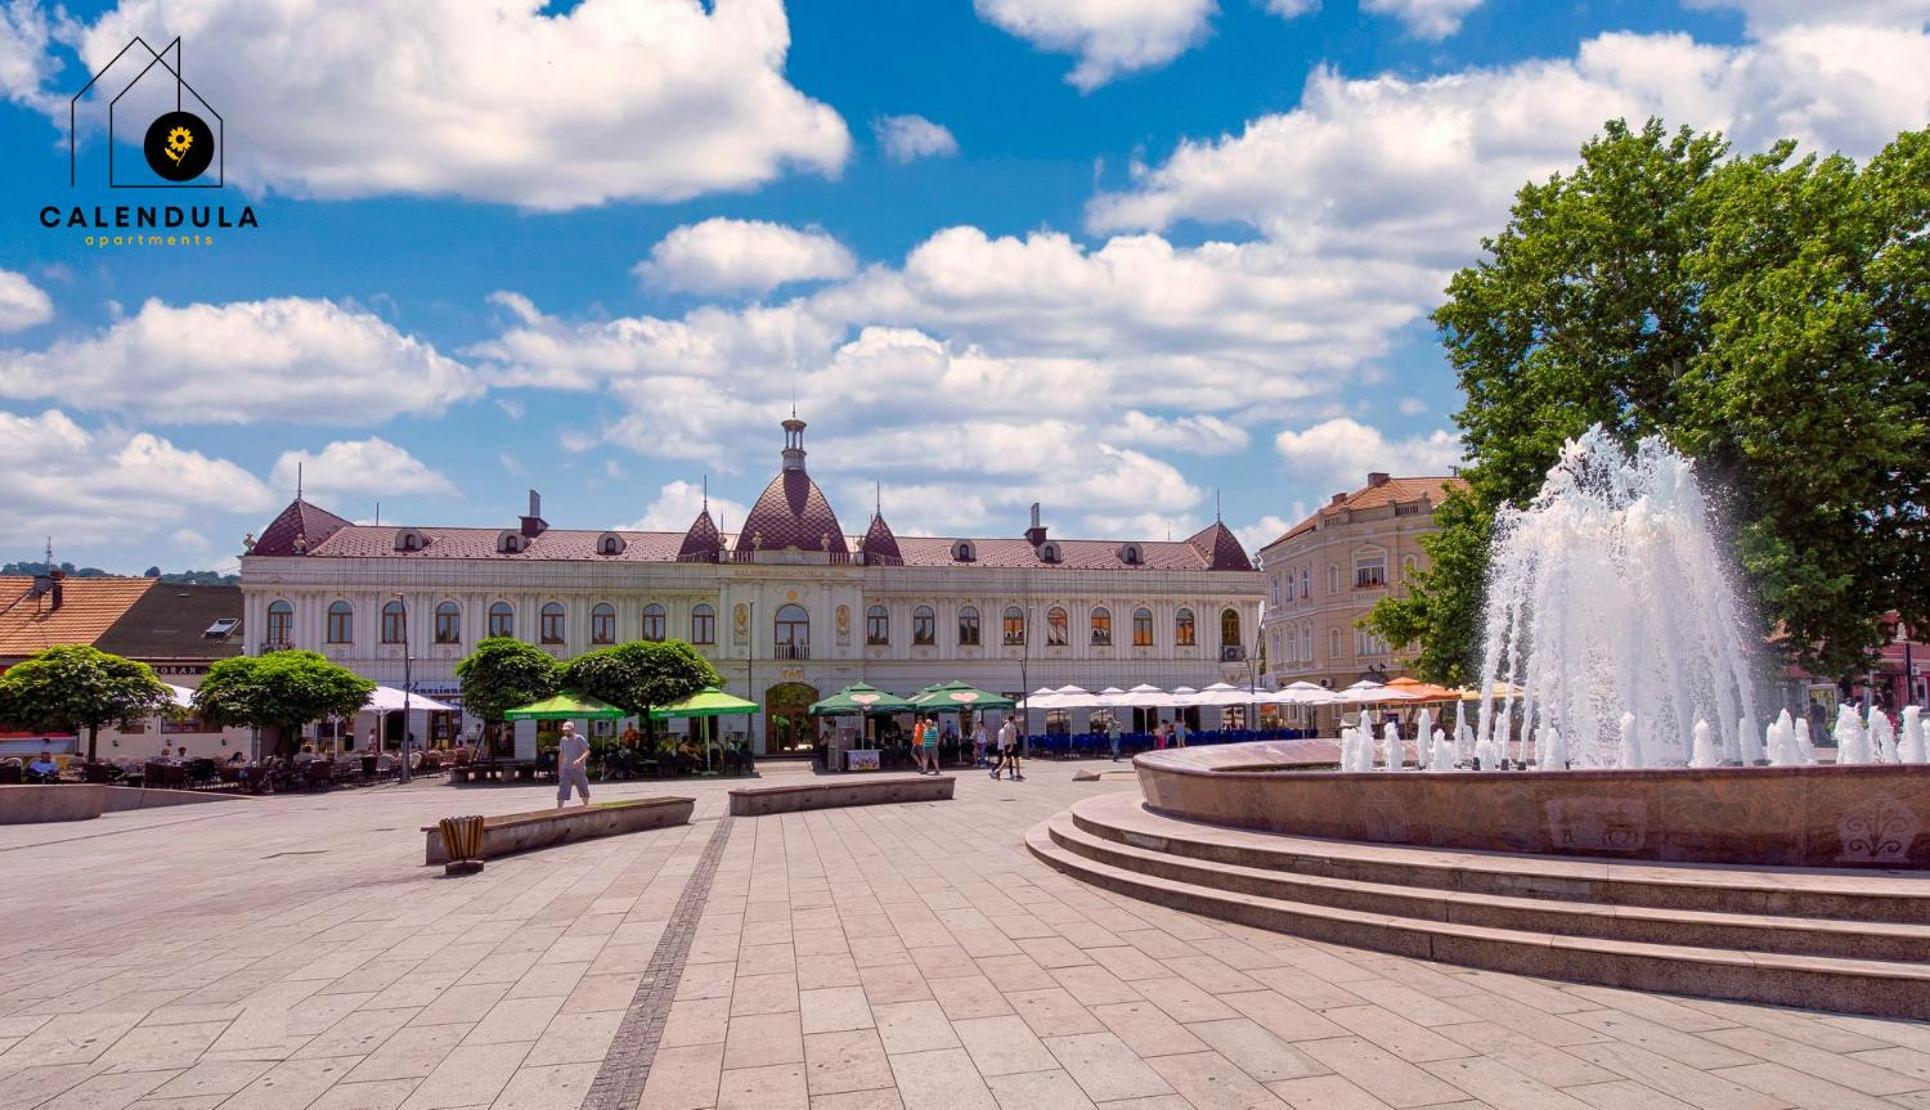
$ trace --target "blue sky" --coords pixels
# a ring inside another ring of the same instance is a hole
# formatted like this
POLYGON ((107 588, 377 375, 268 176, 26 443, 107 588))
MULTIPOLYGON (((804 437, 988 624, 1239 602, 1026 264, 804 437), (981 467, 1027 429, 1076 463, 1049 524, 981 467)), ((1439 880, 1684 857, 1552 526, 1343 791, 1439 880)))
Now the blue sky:
POLYGON ((1438 473, 1459 458, 1448 419, 1459 398, 1426 319, 1448 272, 1471 261, 1521 181, 1571 165, 1576 146, 1613 114, 1723 129, 1745 150, 1782 136, 1861 157, 1930 114, 1925 0, 1704 0, 1686 5, 1615 0, 928 0, 891 4, 837 0, 602 0, 454 5, 155 0, 49 6, 0 3, 0 138, 12 155, 0 200, 0 413, 0 560, 35 557, 49 533, 61 558, 124 570, 223 564, 289 497, 299 460, 313 501, 359 519, 492 526, 511 521, 534 486, 555 525, 684 527, 706 478, 727 529, 776 468, 779 418, 796 395, 816 473, 851 531, 862 531, 876 481, 895 528, 936 534, 1013 535, 1036 499, 1059 535, 1181 535, 1222 513, 1252 546, 1370 469, 1438 473), (224 116, 228 186, 218 192, 108 190, 100 105, 82 108, 80 187, 66 184, 66 98, 134 34, 184 41, 184 75, 224 116), (214 202, 255 208, 261 223, 200 249, 89 249, 77 229, 39 227, 41 206, 214 202))

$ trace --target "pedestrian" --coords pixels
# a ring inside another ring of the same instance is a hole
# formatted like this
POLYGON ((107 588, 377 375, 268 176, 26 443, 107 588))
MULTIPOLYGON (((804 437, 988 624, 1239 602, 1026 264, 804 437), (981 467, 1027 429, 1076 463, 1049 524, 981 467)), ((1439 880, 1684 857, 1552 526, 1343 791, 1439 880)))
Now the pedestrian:
POLYGON ((1176 720, 1173 736, 1174 747, 1181 748, 1186 748, 1188 732, 1189 731, 1183 717, 1176 720))
POLYGON ((1154 731, 1154 745, 1156 751, 1163 751, 1167 741, 1167 723, 1162 721, 1156 727, 1154 731))
POLYGON ((911 742, 911 751, 918 773, 922 775, 926 773, 924 758, 924 740, 927 729, 927 723, 923 717, 915 716, 911 742))
POLYGON ((586 806, 590 799, 586 765, 591 750, 586 739, 577 734, 574 723, 565 721, 562 725, 557 760, 558 799, 557 808, 562 808, 567 804, 573 785, 586 806))
POLYGON ((986 752, 988 739, 982 715, 975 721, 972 738, 974 762, 973 766, 978 769, 987 766, 986 752))
POLYGON ((990 775, 995 781, 999 776, 1001 769, 1009 768, 1008 775, 1009 779, 1015 781, 1023 781, 1020 765, 1020 760, 1018 731, 1011 717, 1006 717, 998 733, 998 760, 994 765, 990 775))
POLYGON ((940 774, 939 745, 941 734, 938 718, 934 715, 927 724, 924 734, 924 762, 928 768, 928 773, 935 775, 940 774))
POLYGON ((1112 761, 1117 762, 1120 757, 1121 729, 1117 714, 1108 715, 1106 730, 1112 761))

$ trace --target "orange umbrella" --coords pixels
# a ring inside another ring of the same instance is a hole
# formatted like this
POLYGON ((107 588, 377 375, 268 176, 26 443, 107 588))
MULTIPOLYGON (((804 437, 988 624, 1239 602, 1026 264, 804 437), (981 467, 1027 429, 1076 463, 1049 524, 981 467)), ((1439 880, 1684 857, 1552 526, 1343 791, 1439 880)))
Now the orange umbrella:
POLYGON ((1386 684, 1388 689, 1402 691, 1413 696, 1414 700, 1429 701, 1458 700, 1461 695, 1458 691, 1427 683, 1411 677, 1404 676, 1390 681, 1386 684))

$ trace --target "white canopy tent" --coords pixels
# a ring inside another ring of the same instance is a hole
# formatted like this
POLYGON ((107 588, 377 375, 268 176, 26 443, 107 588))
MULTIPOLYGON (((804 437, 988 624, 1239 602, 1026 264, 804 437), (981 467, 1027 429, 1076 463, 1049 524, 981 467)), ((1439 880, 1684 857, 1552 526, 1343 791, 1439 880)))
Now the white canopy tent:
POLYGON ((365 711, 378 712, 398 711, 405 708, 405 696, 407 700, 407 708, 413 711, 438 712, 456 712, 456 707, 416 693, 409 693, 384 685, 377 685, 365 706, 365 711))
POLYGON ((1340 704, 1359 705, 1377 704, 1391 701, 1405 701, 1418 700, 1417 696, 1402 690, 1393 689, 1379 683, 1363 680, 1348 687, 1337 696, 1340 704))
POLYGON ((172 684, 164 683, 171 692, 173 701, 176 706, 183 709, 192 708, 193 690, 172 684))

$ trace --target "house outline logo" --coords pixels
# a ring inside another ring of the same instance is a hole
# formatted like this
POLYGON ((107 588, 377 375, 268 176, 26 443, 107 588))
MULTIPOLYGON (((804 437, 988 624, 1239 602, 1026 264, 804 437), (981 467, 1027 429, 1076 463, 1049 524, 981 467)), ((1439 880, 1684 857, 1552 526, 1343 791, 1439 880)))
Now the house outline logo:
POLYGON ((68 128, 70 187, 77 187, 77 107, 79 101, 137 46, 151 58, 141 71, 108 102, 108 186, 123 189, 219 189, 225 186, 225 123, 221 114, 182 77, 182 40, 178 35, 158 53, 137 34, 70 99, 68 128), (121 101, 158 67, 174 78, 175 107, 152 120, 145 128, 142 147, 146 164, 161 181, 149 182, 120 181, 116 164, 117 122, 121 101), (188 108, 188 96, 213 123, 188 108), (211 166, 215 170, 212 180, 200 180, 211 166))

